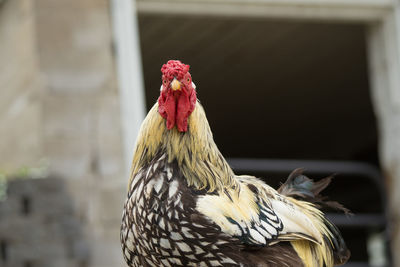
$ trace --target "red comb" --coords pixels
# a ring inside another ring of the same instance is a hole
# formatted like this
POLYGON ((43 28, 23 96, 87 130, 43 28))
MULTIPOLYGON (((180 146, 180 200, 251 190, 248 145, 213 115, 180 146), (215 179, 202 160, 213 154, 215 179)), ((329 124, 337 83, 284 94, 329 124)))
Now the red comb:
POLYGON ((167 63, 162 66, 161 71, 165 78, 171 80, 175 77, 178 79, 182 79, 184 76, 189 70, 190 66, 182 63, 181 61, 177 60, 169 60, 167 63))

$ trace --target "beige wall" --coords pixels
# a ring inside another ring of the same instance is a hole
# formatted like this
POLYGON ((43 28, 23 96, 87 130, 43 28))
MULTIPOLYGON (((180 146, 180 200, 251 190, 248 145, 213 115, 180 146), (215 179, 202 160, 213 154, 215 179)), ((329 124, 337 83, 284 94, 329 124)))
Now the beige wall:
POLYGON ((34 16, 32 9, 32 1, 28 0, 16 0, 12 1, 5 1, 0 6, 0 119, 0 172, 11 173, 24 166, 31 166, 39 164, 40 159, 43 157, 41 119, 41 90, 35 45, 34 16))
POLYGON ((122 257, 119 241, 119 228, 123 201, 125 197, 125 180, 123 174, 123 164, 118 94, 112 49, 111 21, 108 0, 82 0, 78 1, 62 0, 55 2, 51 0, 36 0, 35 12, 36 16, 37 44, 45 91, 43 99, 43 119, 44 151, 50 162, 51 172, 67 179, 81 214, 82 221, 87 227, 88 238, 92 241, 92 266, 122 266, 122 257))
POLYGON ((48 160, 50 173, 65 179, 81 221, 86 229, 86 236, 91 246, 91 257, 90 266, 102 267, 124 266, 119 241, 119 229, 123 202, 126 190, 126 178, 123 173, 123 160, 121 138, 119 101, 114 62, 109 4, 108 0, 6 0, 0 7, 0 170, 14 171, 22 166, 34 167, 40 165, 39 161, 44 158, 48 160))

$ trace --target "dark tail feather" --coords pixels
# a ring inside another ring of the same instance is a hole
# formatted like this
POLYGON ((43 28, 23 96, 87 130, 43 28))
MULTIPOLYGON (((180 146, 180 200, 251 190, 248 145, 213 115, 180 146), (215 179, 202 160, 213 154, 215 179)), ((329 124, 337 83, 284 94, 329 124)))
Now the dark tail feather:
MULTIPOLYGON (((328 201, 326 197, 321 196, 320 192, 324 190, 330 183, 333 177, 333 175, 316 182, 302 174, 305 170, 302 168, 298 168, 291 173, 285 183, 280 186, 278 192, 283 195, 310 202, 317 206, 319 208, 330 208, 341 211, 347 214, 351 214, 349 210, 339 203, 335 201, 328 201)), ((327 227, 332 234, 331 243, 326 236, 325 241, 332 248, 334 259, 334 264, 339 265, 343 264, 350 258, 350 254, 338 228, 334 225, 326 218, 324 218, 327 227)))
POLYGON ((332 233, 331 242, 328 241, 326 236, 324 237, 327 244, 329 244, 333 252, 334 262, 335 265, 341 265, 347 262, 351 255, 350 251, 347 247, 338 228, 327 219, 325 217, 325 224, 331 233, 332 233))
POLYGON ((339 203, 335 201, 330 201, 325 197, 319 194, 330 184, 334 176, 330 176, 315 182, 311 179, 303 175, 304 168, 299 168, 292 171, 285 183, 280 186, 278 190, 279 193, 287 196, 310 202, 314 204, 319 208, 329 208, 341 211, 347 214, 352 214, 349 210, 339 203))

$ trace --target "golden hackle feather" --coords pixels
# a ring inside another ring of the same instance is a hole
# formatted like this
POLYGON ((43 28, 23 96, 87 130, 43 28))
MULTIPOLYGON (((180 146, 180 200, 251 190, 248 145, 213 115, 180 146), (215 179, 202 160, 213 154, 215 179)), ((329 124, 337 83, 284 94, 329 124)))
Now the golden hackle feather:
POLYGON ((169 162, 176 160, 184 176, 187 180, 189 186, 193 186, 200 190, 205 189, 208 191, 220 191, 226 188, 238 188, 237 183, 234 178, 234 174, 232 170, 221 154, 214 141, 204 110, 200 104, 196 102, 196 107, 188 119, 188 132, 184 133, 180 132, 175 128, 167 131, 165 121, 158 112, 158 103, 156 103, 149 112, 141 126, 134 150, 134 154, 130 178, 130 184, 140 168, 150 161, 159 150, 165 150, 169 158, 169 162))
POLYGON ((305 240, 299 240, 291 241, 292 246, 293 246, 300 258, 302 258, 305 266, 308 267, 316 267, 323 266, 330 267, 334 266, 332 251, 331 251, 329 243, 332 243, 331 239, 333 238, 332 233, 328 229, 325 223, 329 223, 324 218, 324 214, 319 210, 312 204, 308 202, 301 201, 291 198, 289 199, 298 206, 312 221, 316 229, 321 235, 322 239, 320 243, 308 242, 305 240), (325 236, 326 239, 323 238, 325 236))

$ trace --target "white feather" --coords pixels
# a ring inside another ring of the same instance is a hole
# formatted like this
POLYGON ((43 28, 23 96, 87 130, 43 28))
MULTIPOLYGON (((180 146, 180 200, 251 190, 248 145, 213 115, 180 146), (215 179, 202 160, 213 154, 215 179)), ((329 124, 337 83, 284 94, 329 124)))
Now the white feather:
POLYGON ((178 181, 174 180, 170 185, 169 189, 169 193, 168 195, 170 199, 173 195, 174 196, 177 191, 178 187, 178 181))
POLYGON ((181 236, 182 235, 176 232, 171 232, 170 235, 171 239, 176 240, 181 240, 184 238, 181 236))
POLYGON ((272 207, 281 220, 284 226, 282 233, 302 233, 312 237, 318 241, 318 242, 322 242, 322 237, 310 219, 300 210, 296 209, 292 206, 286 204, 278 200, 271 200, 272 207))
POLYGON ((160 190, 163 184, 164 178, 161 176, 160 176, 155 183, 154 188, 157 193, 159 193, 160 190))
POLYGON ((194 245, 196 255, 197 254, 201 254, 206 252, 203 250, 203 249, 196 245, 194 245))
POLYGON ((261 221, 261 223, 265 230, 267 230, 269 234, 270 233, 271 235, 275 235, 277 234, 277 230, 267 222, 263 221, 261 221))
POLYGON ((191 248, 186 244, 182 242, 177 242, 176 244, 179 248, 180 250, 184 252, 188 252, 191 251, 191 248))
POLYGON ((160 240, 160 244, 163 248, 167 249, 171 249, 170 243, 168 239, 162 238, 160 240))
POLYGON ((271 234, 270 234, 262 228, 256 225, 255 228, 259 233, 267 239, 271 239, 272 238, 271 234))
POLYGON ((249 231, 252 238, 256 241, 261 244, 265 244, 266 242, 266 240, 260 233, 253 229, 249 229, 251 230, 249 231))

